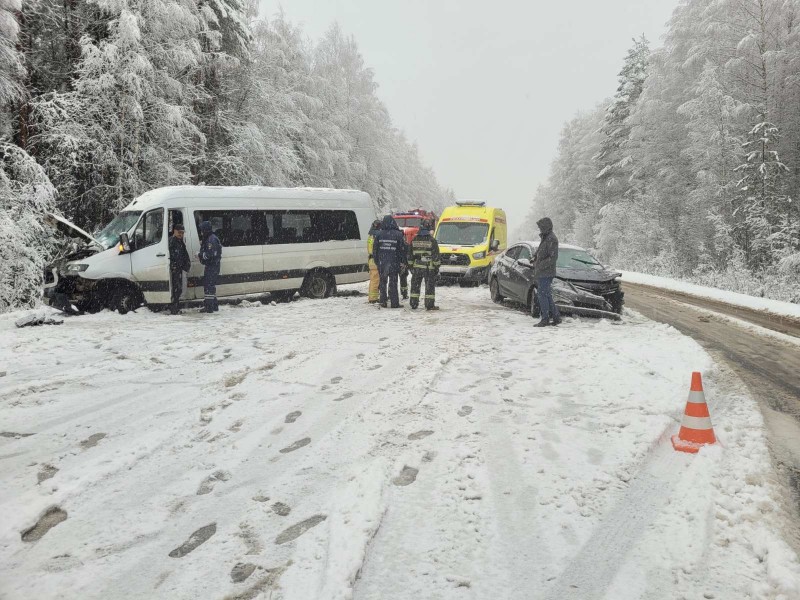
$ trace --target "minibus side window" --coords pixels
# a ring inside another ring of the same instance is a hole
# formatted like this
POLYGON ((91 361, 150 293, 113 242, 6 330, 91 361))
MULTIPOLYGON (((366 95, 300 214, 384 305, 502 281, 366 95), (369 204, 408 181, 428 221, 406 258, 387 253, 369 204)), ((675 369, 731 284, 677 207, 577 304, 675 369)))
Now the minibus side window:
POLYGON ((195 211, 195 220, 199 235, 199 224, 203 221, 209 221, 215 234, 223 247, 259 246, 265 243, 265 226, 263 222, 264 218, 262 211, 195 211))
POLYGON ((529 260, 533 257, 532 256, 530 249, 526 246, 520 246, 521 249, 517 258, 517 260, 520 260, 525 259, 529 260))
POLYGON ((162 240, 164 227, 164 217, 163 209, 160 208, 147 212, 139 222, 134 231, 134 250, 138 250, 153 245, 157 244, 162 240))

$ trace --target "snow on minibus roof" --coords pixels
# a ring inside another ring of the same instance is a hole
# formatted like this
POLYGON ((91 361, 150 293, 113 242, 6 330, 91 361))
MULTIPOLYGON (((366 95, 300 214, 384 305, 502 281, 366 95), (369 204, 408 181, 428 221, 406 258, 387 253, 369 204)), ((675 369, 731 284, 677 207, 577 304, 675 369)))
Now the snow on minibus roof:
POLYGON ((129 204, 125 210, 144 210, 175 199, 190 198, 196 200, 268 200, 286 200, 347 201, 354 204, 362 204, 366 206, 373 206, 368 193, 362 191, 325 188, 279 188, 256 186, 169 186, 155 189, 144 193, 129 204))

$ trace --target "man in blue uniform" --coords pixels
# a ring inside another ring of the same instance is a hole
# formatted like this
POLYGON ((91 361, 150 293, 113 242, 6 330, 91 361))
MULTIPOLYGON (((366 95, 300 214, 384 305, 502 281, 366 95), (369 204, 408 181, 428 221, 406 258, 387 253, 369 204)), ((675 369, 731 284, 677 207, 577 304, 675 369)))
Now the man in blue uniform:
POLYGON ((398 281, 401 265, 407 264, 406 247, 404 236, 393 218, 388 215, 384 217, 380 232, 376 235, 373 251, 375 261, 378 267, 380 278, 380 306, 387 309, 387 285, 388 287, 388 299, 391 303, 391 308, 399 308, 398 281))
POLYGON ((201 245, 201 250, 198 256, 200 261, 204 266, 204 307, 201 312, 205 312, 209 313, 218 311, 218 304, 216 294, 216 283, 220 272, 220 268, 222 249, 221 243, 213 231, 211 223, 207 221, 203 221, 200 225, 201 245))

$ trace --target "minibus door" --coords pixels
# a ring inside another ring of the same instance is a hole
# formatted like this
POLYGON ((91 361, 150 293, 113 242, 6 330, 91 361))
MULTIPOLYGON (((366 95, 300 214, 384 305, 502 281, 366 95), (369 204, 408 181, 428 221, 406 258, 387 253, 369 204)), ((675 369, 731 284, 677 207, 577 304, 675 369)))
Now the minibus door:
POLYGON ((146 302, 150 304, 166 304, 170 302, 170 291, 167 224, 164 218, 164 208, 159 208, 145 212, 135 228, 131 240, 131 270, 133 278, 138 284, 146 302))

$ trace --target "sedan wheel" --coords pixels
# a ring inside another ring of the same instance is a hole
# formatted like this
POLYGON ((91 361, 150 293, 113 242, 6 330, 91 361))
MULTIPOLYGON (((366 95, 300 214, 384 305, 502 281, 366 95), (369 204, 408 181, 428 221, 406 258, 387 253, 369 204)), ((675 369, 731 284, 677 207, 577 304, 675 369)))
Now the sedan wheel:
POLYGON ((492 301, 499 304, 504 300, 504 297, 500 294, 498 281, 496 277, 492 277, 490 284, 490 293, 492 301))
POLYGON ((538 296, 535 288, 531 292, 529 308, 530 308, 530 313, 533 318, 540 318, 541 312, 538 300, 538 296))

